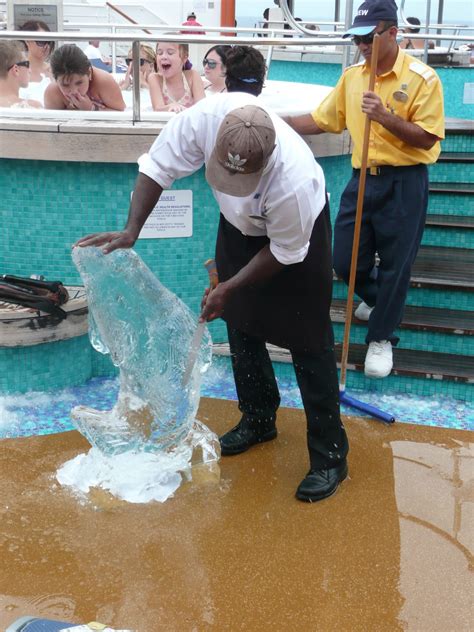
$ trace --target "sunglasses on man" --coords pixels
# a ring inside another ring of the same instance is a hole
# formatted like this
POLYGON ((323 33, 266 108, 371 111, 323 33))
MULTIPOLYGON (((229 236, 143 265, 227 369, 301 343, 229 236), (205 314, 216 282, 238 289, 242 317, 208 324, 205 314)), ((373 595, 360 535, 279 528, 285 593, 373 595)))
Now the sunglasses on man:
MULTIPOLYGON (((154 64, 153 63, 153 61, 147 59, 141 58, 140 57, 139 62, 140 66, 142 66, 146 63, 154 64)), ((126 58, 125 61, 127 66, 131 64, 133 60, 132 58, 126 58)))
POLYGON ((373 32, 363 36, 358 36, 356 35, 352 37, 352 42, 357 46, 361 44, 369 45, 373 43, 374 38, 376 34, 381 35, 390 29, 392 27, 388 27, 381 31, 373 31, 373 32))
POLYGON ((209 69, 215 69, 217 66, 218 62, 214 60, 210 60, 206 58, 202 60, 203 67, 209 66, 209 69))
POLYGON ((53 45, 52 44, 52 42, 48 41, 35 41, 36 45, 42 48, 53 45))
POLYGON ((8 71, 15 66, 18 66, 28 68, 30 67, 30 63, 28 60, 24 60, 24 61, 17 62, 13 64, 7 69, 8 71))

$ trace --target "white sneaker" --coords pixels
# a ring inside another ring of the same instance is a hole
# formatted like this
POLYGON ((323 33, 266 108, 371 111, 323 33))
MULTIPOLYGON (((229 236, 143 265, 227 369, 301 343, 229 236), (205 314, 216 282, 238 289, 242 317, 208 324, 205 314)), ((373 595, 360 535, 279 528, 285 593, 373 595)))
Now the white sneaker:
POLYGON ((392 370, 393 364, 392 344, 389 341, 383 340, 381 341, 373 341, 369 343, 369 345, 365 360, 365 366, 364 371, 366 376, 370 377, 381 378, 388 376, 392 370))
POLYGON ((369 307, 365 302, 361 302, 357 308, 354 313, 355 317, 363 321, 368 321, 369 319, 370 315, 374 308, 373 307, 369 307))

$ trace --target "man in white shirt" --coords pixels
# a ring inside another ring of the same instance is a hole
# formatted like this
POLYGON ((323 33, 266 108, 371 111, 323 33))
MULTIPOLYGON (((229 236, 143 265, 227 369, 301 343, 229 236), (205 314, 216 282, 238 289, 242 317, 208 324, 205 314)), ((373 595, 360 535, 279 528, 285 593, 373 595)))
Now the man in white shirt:
POLYGON ((99 60, 103 63, 107 65, 111 65, 111 60, 107 57, 102 54, 100 50, 100 40, 93 40, 88 42, 88 46, 84 50, 85 54, 89 60, 99 60))
POLYGON ((310 470, 297 489, 297 499, 314 502, 333 494, 347 475, 348 442, 339 414, 338 382, 332 330, 329 314, 332 287, 331 230, 323 173, 305 142, 279 117, 260 107, 257 97, 241 92, 229 92, 199 102, 170 121, 150 149, 139 161, 139 173, 126 226, 123 231, 87 236, 78 241, 79 246, 103 246, 103 252, 133 246, 143 225, 164 189, 169 188, 175 179, 192 174, 205 164, 207 178, 221 210, 216 250, 219 285, 204 297, 201 319, 209 321, 222 316, 227 325, 233 369, 242 417, 240 423, 221 438, 222 455, 238 454, 257 444, 274 439, 277 434, 275 422, 280 399, 265 341, 291 350, 307 419, 310 470))

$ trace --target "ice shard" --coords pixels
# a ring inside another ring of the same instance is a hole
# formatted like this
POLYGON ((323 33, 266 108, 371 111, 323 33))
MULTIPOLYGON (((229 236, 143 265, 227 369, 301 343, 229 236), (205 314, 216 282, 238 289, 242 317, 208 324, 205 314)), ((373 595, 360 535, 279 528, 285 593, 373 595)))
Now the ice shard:
POLYGON ((194 419, 199 403, 201 378, 211 361, 211 339, 209 333, 205 330, 190 378, 182 383, 192 338, 197 326, 197 318, 179 298, 164 286, 133 250, 123 249, 104 255, 100 249, 93 247, 75 247, 72 256, 87 291, 90 321, 90 336, 92 344, 97 351, 110 354, 113 363, 119 368, 120 389, 116 405, 110 411, 100 411, 84 407, 75 407, 71 413, 75 425, 94 447, 108 457, 127 452, 179 452, 181 458, 194 461, 193 450, 197 448, 203 463, 219 459, 219 444, 215 434, 194 419))

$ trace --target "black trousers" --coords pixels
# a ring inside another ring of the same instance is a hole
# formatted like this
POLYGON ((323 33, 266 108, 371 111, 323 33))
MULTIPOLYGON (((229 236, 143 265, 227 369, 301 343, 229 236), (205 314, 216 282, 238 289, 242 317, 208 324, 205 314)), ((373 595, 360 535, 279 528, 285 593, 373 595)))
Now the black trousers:
MULTIPOLYGON (((411 269, 422 239, 428 202, 428 174, 426 164, 404 167, 382 167, 380 175, 374 176, 367 174, 356 277, 355 292, 368 306, 375 307, 370 316, 366 342, 388 340, 395 346, 399 339, 394 333, 401 321, 410 281, 411 269), (380 265, 374 270, 374 259, 376 251, 380 258, 380 265)), ((341 198, 340 208, 334 227, 334 242, 333 263, 336 273, 348 283, 349 278, 359 180, 359 172, 355 170, 341 198)))
MULTIPOLYGON (((307 443, 312 469, 321 469, 335 466, 348 454, 348 441, 340 416, 338 379, 334 348, 329 347, 319 354, 310 354, 291 351, 295 372, 303 403, 307 420, 307 443)), ((264 341, 228 326, 228 333, 231 355, 232 365, 240 410, 249 417, 271 424, 275 422, 277 410, 280 404, 280 396, 271 361, 264 341)))

